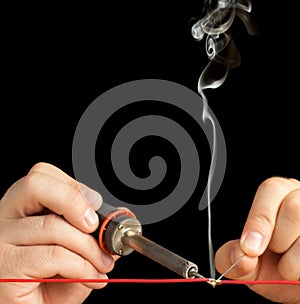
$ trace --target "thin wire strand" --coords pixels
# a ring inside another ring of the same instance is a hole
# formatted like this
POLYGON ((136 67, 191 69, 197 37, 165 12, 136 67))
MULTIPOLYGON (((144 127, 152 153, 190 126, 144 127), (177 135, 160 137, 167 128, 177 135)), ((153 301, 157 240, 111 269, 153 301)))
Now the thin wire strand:
POLYGON ((240 256, 228 269, 216 280, 220 280, 229 272, 238 264, 245 255, 244 253, 242 256, 240 256))

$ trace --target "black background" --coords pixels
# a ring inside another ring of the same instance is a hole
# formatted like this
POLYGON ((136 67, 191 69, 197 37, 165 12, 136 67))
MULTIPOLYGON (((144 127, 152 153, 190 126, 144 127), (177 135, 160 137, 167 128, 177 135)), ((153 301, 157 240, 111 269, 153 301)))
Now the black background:
MULTIPOLYGON (((199 74, 208 62, 204 49, 204 44, 195 41, 190 34, 190 27, 201 12, 203 2, 146 1, 135 4, 130 2, 87 4, 71 2, 67 5, 52 3, 31 5, 27 3, 4 7, 1 48, 1 109, 0 132, 1 136, 0 189, 2 194, 16 180, 26 174, 32 165, 39 161, 50 162, 72 175, 72 142, 75 129, 80 118, 87 106, 101 94, 117 85, 134 80, 150 78, 163 79, 176 82, 196 91, 199 74)), ((223 86, 207 93, 210 106, 222 126, 228 152, 226 174, 221 188, 212 205, 213 225, 213 241, 216 249, 228 240, 239 237, 257 187, 265 178, 276 175, 300 178, 299 154, 298 69, 296 11, 291 7, 276 6, 271 1, 262 3, 256 0, 253 4, 253 13, 259 34, 252 36, 248 35, 242 23, 237 19, 233 27, 233 36, 242 58, 241 66, 231 71, 223 86)), ((93 291, 86 303, 139 303, 145 300, 149 302, 182 298, 187 302, 210 301, 214 303, 222 300, 234 303, 269 303, 243 286, 221 286, 214 289, 207 284, 143 285, 109 284, 105 289, 93 291)), ((144 226, 144 235, 198 264, 200 272, 209 276, 207 237, 207 214, 197 210, 197 195, 173 216, 161 222, 144 226)), ((144 278, 175 277, 172 273, 139 254, 132 254, 118 261, 110 276, 115 278, 136 277, 144 278)))

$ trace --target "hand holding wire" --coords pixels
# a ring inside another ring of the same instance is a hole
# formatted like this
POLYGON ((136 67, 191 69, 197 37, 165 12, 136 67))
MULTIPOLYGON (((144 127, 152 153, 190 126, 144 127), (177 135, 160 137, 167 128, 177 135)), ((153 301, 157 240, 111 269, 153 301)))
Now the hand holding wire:
MULTIPOLYGON (((275 177, 266 180, 259 186, 242 233, 241 239, 229 241, 218 250, 216 254, 216 267, 222 274, 239 256, 244 256, 234 268, 225 275, 229 278, 236 280, 275 280, 300 282, 300 182, 294 179, 290 179, 275 177)), ((282 303, 293 302, 297 303, 300 302, 300 286, 289 286, 279 289, 274 285, 262 287, 254 284, 249 287, 254 291, 273 301, 282 303)))

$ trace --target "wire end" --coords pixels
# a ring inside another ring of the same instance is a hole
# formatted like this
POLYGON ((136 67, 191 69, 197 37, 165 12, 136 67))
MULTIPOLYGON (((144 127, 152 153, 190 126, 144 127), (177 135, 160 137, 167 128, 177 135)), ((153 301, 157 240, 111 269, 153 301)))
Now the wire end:
POLYGON ((218 285, 221 285, 222 284, 222 280, 218 279, 215 279, 211 278, 206 282, 209 284, 214 288, 218 285))

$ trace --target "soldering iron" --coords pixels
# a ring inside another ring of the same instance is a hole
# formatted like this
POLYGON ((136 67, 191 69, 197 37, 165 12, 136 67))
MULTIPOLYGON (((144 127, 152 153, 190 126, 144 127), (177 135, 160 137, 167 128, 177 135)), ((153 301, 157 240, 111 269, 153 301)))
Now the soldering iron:
POLYGON ((114 207, 104 202, 99 210, 95 211, 98 213, 100 221, 99 228, 97 231, 100 248, 106 253, 110 255, 114 255, 125 256, 134 251, 136 251, 158 263, 181 276, 187 278, 203 277, 198 274, 198 266, 188 260, 153 242, 142 235, 142 225, 133 212, 126 208, 122 207, 114 207))

